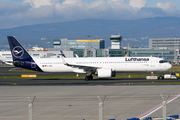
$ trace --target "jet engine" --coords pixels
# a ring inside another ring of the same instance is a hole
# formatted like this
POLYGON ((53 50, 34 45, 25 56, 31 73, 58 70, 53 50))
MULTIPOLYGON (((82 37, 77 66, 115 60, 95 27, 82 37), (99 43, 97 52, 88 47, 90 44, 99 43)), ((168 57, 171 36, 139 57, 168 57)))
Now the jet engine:
POLYGON ((102 69, 97 69, 98 77, 99 78, 106 78, 115 77, 116 76, 116 72, 114 70, 113 72, 111 68, 100 68, 102 69))

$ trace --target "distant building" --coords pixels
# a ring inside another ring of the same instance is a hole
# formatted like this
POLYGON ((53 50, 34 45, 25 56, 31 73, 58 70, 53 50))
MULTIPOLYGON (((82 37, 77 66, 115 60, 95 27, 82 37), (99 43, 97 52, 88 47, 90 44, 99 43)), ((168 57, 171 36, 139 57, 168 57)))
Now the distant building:
POLYGON ((105 44, 104 40, 100 39, 86 40, 76 40, 60 39, 55 39, 53 42, 53 43, 54 48, 60 48, 62 50, 68 50, 73 49, 71 50, 76 49, 103 49, 105 48, 105 44))
POLYGON ((109 49, 109 57, 123 57, 127 54, 127 50, 123 49, 109 49))
POLYGON ((122 37, 121 35, 112 35, 110 36, 111 44, 111 49, 121 49, 121 45, 122 37))
POLYGON ((89 51, 86 49, 75 49, 74 48, 73 53, 74 58, 76 53, 79 57, 124 57, 126 55, 127 51, 128 50, 122 49, 94 49, 90 51, 89 51), (92 53, 89 53, 90 52, 92 53))
POLYGON ((129 56, 132 57, 150 57, 150 56, 154 57, 158 57, 163 58, 169 61, 172 61, 176 59, 175 53, 174 49, 129 49, 129 56))
MULTIPOLYGON (((61 55, 60 51, 26 51, 33 57, 39 57, 37 58, 44 57, 57 57, 61 55)), ((10 50, 8 51, 0 51, 0 59, 1 57, 6 58, 12 58, 12 55, 10 50)), ((66 54, 65 52, 63 53, 67 56, 65 57, 72 57, 73 55, 73 51, 66 51, 66 54)))
POLYGON ((149 48, 152 49, 173 49, 177 48, 180 49, 180 38, 151 38, 153 39, 149 39, 149 48))
MULTIPOLYGON (((180 46, 180 38, 157 38, 149 39, 149 46, 150 48, 148 49, 128 48, 121 49, 121 44, 122 36, 118 35, 111 35, 110 39, 111 41, 111 48, 107 49, 103 49, 105 48, 105 41, 101 39, 89 40, 77 40, 59 39, 55 39, 53 42, 54 48, 48 48, 48 51, 43 50, 42 48, 38 48, 34 47, 31 51, 28 51, 29 54, 34 57, 59 57, 61 54, 60 50, 62 50, 66 57, 76 57, 76 53, 79 57, 122 57, 126 56, 133 57, 148 57, 148 56, 165 58, 166 60, 171 61, 178 61, 178 59, 180 63, 180 50, 179 52, 180 46)), ((11 52, 9 51, 0 51, 0 58, 12 58, 11 52)))

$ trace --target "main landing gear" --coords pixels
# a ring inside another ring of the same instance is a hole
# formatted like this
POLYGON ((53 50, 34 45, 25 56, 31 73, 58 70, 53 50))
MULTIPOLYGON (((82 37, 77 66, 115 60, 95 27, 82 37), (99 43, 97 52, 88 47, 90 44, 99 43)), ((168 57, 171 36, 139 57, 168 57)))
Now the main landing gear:
POLYGON ((86 81, 93 80, 93 76, 91 74, 90 76, 86 76, 85 79, 86 81))

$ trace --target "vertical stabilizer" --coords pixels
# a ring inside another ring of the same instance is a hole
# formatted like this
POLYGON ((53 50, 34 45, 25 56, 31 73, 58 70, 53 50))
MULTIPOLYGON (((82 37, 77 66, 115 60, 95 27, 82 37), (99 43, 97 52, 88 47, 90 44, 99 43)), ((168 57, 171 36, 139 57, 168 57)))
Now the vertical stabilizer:
POLYGON ((13 61, 17 61, 20 60, 23 61, 21 60, 26 61, 32 61, 33 60, 31 56, 29 54, 24 48, 17 40, 14 36, 8 36, 8 38, 7 36, 10 47, 13 59, 13 61))
POLYGON ((40 67, 37 65, 33 59, 29 54, 24 48, 17 40, 14 36, 10 36, 6 37, 8 38, 9 45, 11 50, 13 60, 13 64, 14 66, 28 69, 32 70, 41 71, 42 71, 40 67))
POLYGON ((65 55, 61 49, 60 51, 62 56, 65 58, 65 55))

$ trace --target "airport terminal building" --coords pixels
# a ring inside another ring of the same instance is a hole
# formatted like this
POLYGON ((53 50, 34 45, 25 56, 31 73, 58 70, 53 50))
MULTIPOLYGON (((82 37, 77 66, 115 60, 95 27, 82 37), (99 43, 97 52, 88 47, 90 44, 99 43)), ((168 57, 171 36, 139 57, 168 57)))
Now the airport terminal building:
POLYGON ((149 49, 145 48, 147 49, 143 48, 145 49, 129 49, 129 56, 134 57, 149 57, 147 56, 157 57, 164 58, 169 61, 174 61, 176 58, 174 49, 149 49))
POLYGON ((81 39, 74 40, 70 40, 66 38, 67 39, 55 39, 53 42, 53 44, 54 48, 58 48, 62 50, 68 50, 72 49, 70 50, 77 49, 104 49, 105 47, 105 43, 103 39, 99 39, 85 40, 79 40, 81 39))
MULTIPOLYGON (((122 57, 126 56, 133 57, 146 57, 150 56, 155 57, 162 57, 169 61, 179 61, 180 55, 179 48, 180 50, 180 38, 157 38, 149 39, 149 48, 125 48, 121 48, 120 43, 122 39, 122 36, 118 35, 114 35, 110 37, 111 43, 111 48, 107 49, 105 49, 105 41, 102 39, 85 40, 81 40, 77 39, 78 40, 59 39, 55 39, 53 42, 54 48, 48 48, 48 50, 44 51, 38 51, 34 50, 32 51, 28 51, 31 56, 36 57, 59 57, 61 53, 60 51, 61 49, 64 53, 66 57, 76 57, 77 54, 80 57, 122 57)), ((0 51, 0 57, 7 58, 11 58, 11 52, 9 51, 0 51)))
POLYGON ((168 60, 173 61, 179 61, 180 57, 180 38, 174 37, 176 38, 153 38, 149 39, 149 49, 156 50, 156 51, 160 51, 162 53, 161 57, 162 56, 168 60))
POLYGON ((163 49, 161 48, 169 49, 173 49, 178 48, 179 50, 180 46, 180 38, 151 38, 153 39, 149 39, 149 48, 152 49, 163 49))

